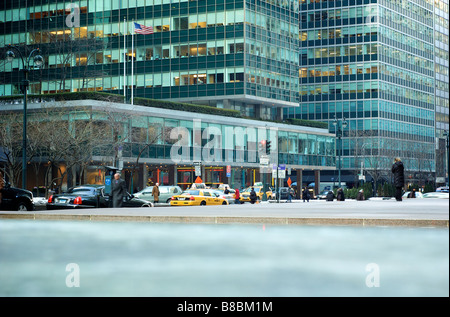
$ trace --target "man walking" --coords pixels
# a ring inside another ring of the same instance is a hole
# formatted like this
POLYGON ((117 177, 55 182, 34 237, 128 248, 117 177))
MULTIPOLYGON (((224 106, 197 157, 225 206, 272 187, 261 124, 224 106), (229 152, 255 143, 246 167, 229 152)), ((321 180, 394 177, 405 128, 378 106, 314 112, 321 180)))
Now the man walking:
POLYGON ((154 198, 154 204, 159 203, 159 197, 160 193, 159 188, 159 183, 156 183, 152 190, 152 195, 154 198))
POLYGON ((115 172, 114 176, 114 180, 112 182, 111 190, 111 194, 113 206, 113 208, 118 208, 122 207, 123 201, 123 197, 125 196, 127 192, 126 185, 124 180, 120 178, 120 174, 115 172))
POLYGON ((292 203, 292 199, 293 195, 292 192, 293 188, 292 190, 291 186, 288 187, 287 199, 286 203, 288 202, 292 203))
POLYGON ((395 199, 398 201, 402 201, 402 189, 404 186, 404 166, 399 157, 395 157, 394 163, 391 169, 392 172, 394 176, 394 185, 396 188, 395 199))

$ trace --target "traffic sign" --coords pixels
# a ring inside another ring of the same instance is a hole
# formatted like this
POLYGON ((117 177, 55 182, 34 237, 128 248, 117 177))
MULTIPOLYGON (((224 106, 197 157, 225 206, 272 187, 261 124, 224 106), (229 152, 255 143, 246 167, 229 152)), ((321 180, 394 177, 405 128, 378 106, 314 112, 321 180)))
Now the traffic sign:
POLYGON ((260 159, 260 165, 263 166, 268 166, 269 162, 269 157, 265 155, 261 155, 259 161, 260 159))
POLYGON ((286 165, 284 164, 280 164, 279 166, 278 177, 281 178, 285 178, 286 176, 286 165))
POLYGON ((195 181, 195 183, 203 183, 202 179, 199 177, 197 177, 195 181))
POLYGON ((195 176, 201 176, 201 166, 199 165, 195 165, 195 176))

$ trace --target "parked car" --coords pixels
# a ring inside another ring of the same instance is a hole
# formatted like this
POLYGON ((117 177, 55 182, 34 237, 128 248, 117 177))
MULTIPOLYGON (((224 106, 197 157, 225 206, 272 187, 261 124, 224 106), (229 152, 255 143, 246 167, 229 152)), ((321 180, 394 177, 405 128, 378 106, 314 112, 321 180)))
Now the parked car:
POLYGON ((444 192, 449 193, 449 188, 448 186, 444 186, 442 187, 438 187, 436 190, 436 192, 444 192))
MULTIPOLYGON (((104 186, 100 185, 84 185, 69 189, 68 191, 64 193, 51 195, 48 200, 46 206, 47 210, 60 209, 96 208, 105 208, 110 207, 110 197, 104 193, 104 186)), ((127 194, 123 199, 123 207, 153 207, 153 203, 149 201, 137 198, 130 194, 127 194)))
POLYGON ((47 198, 45 197, 46 193, 46 189, 44 186, 40 186, 38 187, 34 187, 32 191, 33 195, 33 201, 35 210, 41 210, 46 208, 47 198))
POLYGON ((423 198, 434 198, 449 199, 449 195, 450 195, 448 192, 428 192, 423 194, 423 198))
POLYGON ((6 183, 5 187, 2 190, 2 200, 0 204, 0 210, 17 211, 33 211, 35 208, 33 200, 33 195, 31 191, 14 187, 11 187, 9 183, 6 183))
POLYGON ((223 190, 213 190, 218 196, 227 200, 228 204, 234 204, 235 200, 235 190, 233 189, 229 189, 229 193, 227 194, 225 194, 223 190))
POLYGON ((170 201, 171 206, 193 206, 216 205, 228 205, 228 201, 217 194, 213 190, 205 189, 192 189, 184 191, 181 195, 176 195, 172 197, 171 202, 170 201))
MULTIPOLYGON (((417 191, 415 193, 416 198, 423 198, 423 194, 421 192, 417 191)), ((411 191, 406 191, 408 192, 405 192, 402 196, 403 199, 407 199, 410 192, 411 191)))
MULTIPOLYGON (((280 200, 284 200, 288 199, 289 187, 281 187, 278 189, 278 193, 276 194, 276 198, 277 200, 279 196, 280 198, 280 200)), ((292 198, 296 198, 294 196, 294 194, 292 198)))
POLYGON ((327 195, 329 191, 332 191, 330 190, 326 190, 322 191, 318 196, 317 194, 317 199, 322 200, 323 200, 327 199, 327 195))
POLYGON ((232 188, 227 184, 218 184, 220 185, 216 188, 220 190, 225 190, 226 186, 229 190, 230 189, 232 188))
MULTIPOLYGON (((172 196, 181 194, 183 192, 182 191, 181 187, 177 186, 168 186, 162 185, 164 186, 159 186, 160 195, 159 196, 159 201, 161 202, 165 202, 170 203, 172 196)), ((155 199, 152 195, 153 186, 149 186, 133 195, 137 198, 140 198, 146 200, 152 201, 155 199)))

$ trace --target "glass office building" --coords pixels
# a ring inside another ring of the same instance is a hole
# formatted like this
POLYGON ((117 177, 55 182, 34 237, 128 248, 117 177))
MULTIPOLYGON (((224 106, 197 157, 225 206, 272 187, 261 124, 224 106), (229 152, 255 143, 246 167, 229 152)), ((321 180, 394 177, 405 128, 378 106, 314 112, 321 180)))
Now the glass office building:
MULTIPOLYGON (((125 95, 128 100, 135 97, 171 100, 237 110, 247 116, 266 119, 296 118, 329 122, 329 130, 335 133, 334 119, 346 119, 349 124, 337 149, 342 155, 342 167, 351 175, 362 168, 389 180, 389 169, 393 156, 400 156, 406 164, 412 180, 419 174, 432 174, 436 177, 444 176, 446 167, 444 131, 449 131, 448 16, 448 0, 150 0, 18 0, 0 2, 0 47, 10 44, 31 48, 39 47, 46 63, 42 69, 30 72, 30 93, 45 93, 91 91, 104 91, 125 95), (152 34, 134 34, 134 22, 154 29, 152 34)), ((11 63, 0 60, 0 95, 20 94, 21 79, 20 63, 17 59, 11 63)))
MULTIPOLYGON (((3 1, 0 10, 0 43, 39 46, 45 61, 45 67, 31 76, 30 93, 41 93, 85 91, 99 91, 125 93, 127 97, 142 97, 211 105, 216 107, 239 110, 245 115, 263 118, 281 118, 283 107, 299 107, 298 53, 299 45, 298 13, 299 3, 295 0, 190 0, 81 0, 77 1, 39 0, 21 0, 17 1, 3 1), (134 22, 153 29, 153 34, 134 34, 134 22)), ((0 95, 8 95, 19 93, 18 62, 1 66, 0 95)))
POLYGON ((435 3, 435 22, 434 26, 435 48, 435 69, 436 91, 436 142, 436 177, 442 182, 448 172, 448 165, 446 151, 446 137, 444 132, 449 131, 449 7, 448 0, 437 0, 435 3))
MULTIPOLYGON (((300 108, 285 109, 285 116, 329 122, 330 131, 336 131, 332 121, 346 119, 348 125, 343 132, 342 149, 342 166, 350 175, 362 169, 390 181, 390 168, 395 156, 401 157, 409 172, 435 173, 435 156, 436 120, 441 129, 448 129, 448 28, 448 3, 432 0, 345 0, 341 1, 301 0, 300 21, 300 108), (436 39, 438 32, 445 35, 436 39), (441 12, 436 8, 441 4, 441 12)), ((418 175, 408 174, 411 181, 418 175)))

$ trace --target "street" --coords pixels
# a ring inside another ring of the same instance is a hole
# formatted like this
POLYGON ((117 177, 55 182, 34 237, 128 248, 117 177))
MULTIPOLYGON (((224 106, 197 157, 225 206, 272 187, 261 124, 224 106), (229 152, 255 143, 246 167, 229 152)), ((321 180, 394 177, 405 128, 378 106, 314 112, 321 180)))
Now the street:
POLYGON ((169 206, 165 204, 160 204, 153 208, 115 208, 63 210, 37 210, 33 212, 0 212, 0 218, 45 219, 64 219, 122 221, 182 222, 187 223, 251 223, 274 224, 305 224, 374 226, 417 226, 448 227, 449 215, 449 201, 445 199, 406 199, 402 201, 374 199, 366 201, 347 200, 342 202, 335 201, 313 200, 306 202, 295 200, 291 203, 262 202, 253 205, 248 203, 239 205, 217 206, 169 206))

